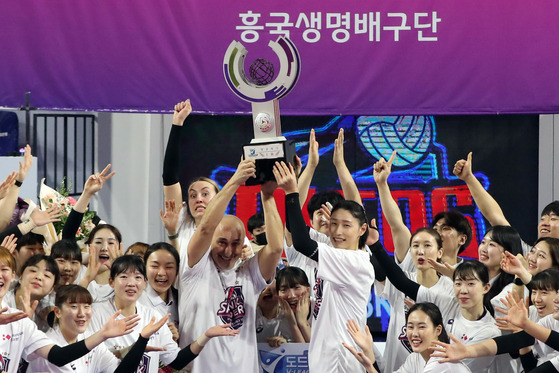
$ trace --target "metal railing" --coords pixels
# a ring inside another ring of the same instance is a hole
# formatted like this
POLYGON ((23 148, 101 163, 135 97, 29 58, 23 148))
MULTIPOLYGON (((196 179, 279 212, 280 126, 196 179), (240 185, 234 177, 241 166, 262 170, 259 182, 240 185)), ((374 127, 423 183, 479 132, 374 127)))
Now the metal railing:
POLYGON ((80 195, 83 191, 83 187, 88 177, 94 172, 95 156, 96 116, 89 114, 33 114, 33 140, 32 147, 34 156, 36 154, 39 160, 38 165, 38 180, 45 178, 45 183, 53 188, 57 188, 64 181, 69 195, 74 196, 80 195))

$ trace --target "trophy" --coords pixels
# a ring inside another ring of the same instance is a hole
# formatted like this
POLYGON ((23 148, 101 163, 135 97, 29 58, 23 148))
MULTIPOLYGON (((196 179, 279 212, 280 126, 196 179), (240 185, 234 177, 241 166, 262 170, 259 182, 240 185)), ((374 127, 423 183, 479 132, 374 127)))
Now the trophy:
POLYGON ((257 185, 269 180, 275 180, 272 169, 276 161, 290 162, 295 154, 295 148, 293 142, 288 142, 286 138, 282 136, 279 109, 279 99, 288 94, 297 82, 300 74, 300 56, 293 43, 288 39, 280 36, 276 41, 269 41, 268 46, 276 53, 280 63, 280 68, 276 77, 273 64, 262 58, 257 59, 251 64, 248 78, 245 73, 244 63, 247 51, 240 42, 233 41, 229 46, 225 54, 223 62, 224 77, 231 90, 242 99, 252 103, 254 137, 249 144, 243 146, 243 152, 245 159, 255 159, 256 167, 256 177, 247 180, 246 185, 257 185))

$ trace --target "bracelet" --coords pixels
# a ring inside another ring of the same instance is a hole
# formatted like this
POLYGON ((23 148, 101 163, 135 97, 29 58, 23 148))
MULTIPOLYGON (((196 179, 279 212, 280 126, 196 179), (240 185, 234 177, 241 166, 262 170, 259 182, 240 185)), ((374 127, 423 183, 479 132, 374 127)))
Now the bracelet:
POLYGON ((521 278, 517 277, 513 281, 515 285, 520 286, 524 286, 524 284, 521 278))
POLYGON ((23 182, 21 181, 16 180, 14 184, 15 186, 20 187, 21 187, 23 182))
POLYGON ((168 239, 173 240, 178 238, 179 236, 178 232, 172 235, 168 235, 168 239))
POLYGON ((207 334, 204 333, 198 338, 196 342, 202 347, 204 347, 207 342, 208 342, 210 338, 205 335, 207 334))

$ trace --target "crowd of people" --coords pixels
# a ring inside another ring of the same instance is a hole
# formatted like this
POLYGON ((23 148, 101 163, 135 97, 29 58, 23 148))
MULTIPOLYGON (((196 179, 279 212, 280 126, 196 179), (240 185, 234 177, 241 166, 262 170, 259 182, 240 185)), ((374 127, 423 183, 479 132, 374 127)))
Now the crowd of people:
POLYGON ((36 229, 59 220, 60 209, 31 209, 22 220, 14 211, 20 189, 32 164, 31 149, 27 146, 20 166, 0 186, 0 334, 0 372, 14 372, 260 372, 257 344, 309 343, 308 355, 309 371, 318 373, 359 372, 559 372, 559 201, 551 203, 542 211, 535 245, 526 244, 506 219, 499 205, 472 174, 472 153, 455 164, 453 173, 466 183, 479 209, 491 225, 478 247, 479 260, 464 260, 459 256, 472 240, 472 229, 467 218, 455 210, 434 215, 431 226, 409 231, 387 184, 397 152, 373 165, 382 211, 390 227, 395 250, 392 258, 384 249, 374 220, 367 219, 359 191, 344 160, 344 133, 341 129, 334 144, 333 163, 344 195, 332 190, 307 196, 319 158, 319 144, 311 130, 308 160, 303 171, 299 158, 273 165, 275 180, 263 183, 260 195, 262 212, 245 221, 225 213, 238 188, 257 173, 254 160, 242 159, 231 179, 221 188, 210 178, 199 177, 186 186, 180 184, 181 135, 192 109, 189 99, 174 106, 173 124, 164 157, 163 174, 164 208, 160 214, 169 242, 135 243, 125 250, 117 226, 98 221, 81 248, 75 238, 91 199, 115 173, 109 166, 87 179, 83 192, 67 217, 60 240, 49 246, 36 229), (391 315, 383 354, 376 346, 367 325, 367 306, 373 286, 376 294, 390 302, 391 315), (274 195, 276 189, 284 190, 286 223, 282 223, 274 195), (306 225, 301 208, 305 202, 312 227, 306 225))

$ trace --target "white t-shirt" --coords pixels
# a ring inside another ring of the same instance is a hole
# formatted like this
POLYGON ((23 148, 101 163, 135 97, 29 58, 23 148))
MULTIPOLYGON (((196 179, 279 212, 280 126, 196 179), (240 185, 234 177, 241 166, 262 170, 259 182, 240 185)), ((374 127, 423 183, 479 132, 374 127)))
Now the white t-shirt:
MULTIPOLYGON (((0 334, 3 338, 0 338, 0 371, 4 371, 8 373, 17 373, 21 357, 27 361, 31 361, 38 357, 34 352, 39 349, 46 346, 52 345, 53 341, 48 338, 45 334, 39 330, 34 322, 27 318, 21 320, 0 326, 0 334)), ((8 308, 7 314, 20 311, 14 308, 8 308)))
MULTIPOLYGON (((167 351, 159 351, 144 353, 136 372, 139 373, 157 373, 160 359, 166 365, 175 360, 180 349, 172 338, 172 334, 167 325, 163 325, 160 329, 151 336, 148 342, 148 346, 164 347, 167 351)), ((137 302, 136 305, 136 312, 141 318, 138 325, 134 329, 132 333, 119 337, 107 339, 104 343, 109 350, 119 350, 130 346, 137 341, 138 337, 144 326, 148 324, 154 316, 156 321, 161 320, 162 316, 158 312, 137 302)), ((101 329, 107 319, 116 313, 117 311, 113 298, 107 301, 93 304, 93 312, 92 317, 87 329, 87 333, 93 333, 101 329)), ((125 318, 119 315, 117 319, 125 318)))
MULTIPOLYGON (((188 268, 186 257, 184 262, 186 267, 181 276, 181 291, 179 299, 180 330, 180 346, 186 346, 196 339, 210 327, 221 324, 231 323, 233 328, 241 330, 238 335, 211 339, 206 345, 198 358, 194 360, 192 372, 236 371, 243 366, 243 372, 259 372, 255 324, 257 301, 261 292, 268 284, 262 276, 258 262, 258 255, 247 260, 238 267, 227 271, 218 270, 210 255, 210 248, 198 262, 193 268, 188 268)), ((181 255, 187 252, 181 250, 181 255)))
POLYGON ((88 284, 87 289, 92 296, 94 303, 103 302, 108 300, 114 297, 114 289, 108 284, 99 284, 94 280, 88 284))
POLYGON ((169 318, 168 322, 173 322, 177 328, 179 324, 178 307, 178 297, 175 290, 172 287, 168 289, 168 298, 167 302, 163 301, 163 300, 148 283, 146 288, 138 300, 138 302, 157 311, 160 314, 164 316, 170 313, 171 317, 169 318))
POLYGON ((349 250, 337 249, 319 242, 319 265, 318 273, 320 288, 315 306, 314 314, 315 319, 311 333, 311 339, 309 349, 309 367, 311 372, 329 373, 352 372, 350 373, 362 372, 363 368, 351 353, 343 347, 342 342, 358 348, 347 331, 346 323, 350 319, 356 320, 361 329, 365 327, 370 290, 374 280, 374 269, 370 262, 368 252, 361 250, 349 250))
MULTIPOLYGON (((380 297, 387 300, 391 306, 391 312, 384 354, 384 358, 387 372, 392 372, 400 367, 413 351, 406 335, 406 315, 409 310, 404 301, 405 295, 393 286, 387 278, 384 285, 375 280, 375 293, 380 297)), ((451 295, 453 294, 453 283, 448 277, 442 276, 436 284, 430 288, 434 291, 451 295)), ((417 272, 404 272, 409 279, 415 282, 417 281, 417 272)))
POLYGON ((267 338, 278 336, 285 338, 288 342, 292 342, 292 334, 290 326, 288 322, 285 318, 285 314, 282 308, 278 306, 278 312, 275 318, 269 319, 263 316, 259 307, 257 307, 255 325, 256 327, 257 343, 267 343, 267 338))
MULTIPOLYGON (((495 320, 487 310, 481 319, 474 321, 468 320, 462 316, 460 307, 454 295, 438 293, 421 285, 417 296, 417 302, 432 302, 438 306, 444 319, 446 332, 450 335, 452 333, 456 338, 461 339, 464 344, 471 345, 502 335, 495 323, 495 320)), ((464 359, 463 362, 469 367, 472 372, 481 373, 490 371, 490 368, 495 368, 494 365, 495 356, 472 359, 464 359)))
MULTIPOLYGON (((120 362, 107 348, 103 343, 96 347, 87 354, 76 360, 62 367, 57 366, 44 359, 39 358, 30 362, 28 370, 31 372, 40 372, 63 373, 69 372, 88 373, 112 373, 119 366, 120 362)), ((47 336, 53 340, 57 344, 62 347, 68 345, 58 326, 46 332, 47 336)), ((80 341, 86 338, 86 334, 79 334, 77 340, 80 341)))
POLYGON ((431 357, 427 363, 419 353, 410 353, 404 363, 395 373, 417 373, 421 372, 438 373, 470 373, 472 372, 463 362, 453 362, 439 363, 440 358, 431 357))
MULTIPOLYGON (((545 362, 549 360, 553 363, 559 359, 553 359, 559 356, 559 351, 555 350, 543 342, 536 339, 536 342, 534 348, 538 356, 538 366, 545 362)), ((559 329, 559 322, 553 318, 553 314, 551 314, 539 320, 538 324, 543 326, 548 329, 558 331, 559 329)))

